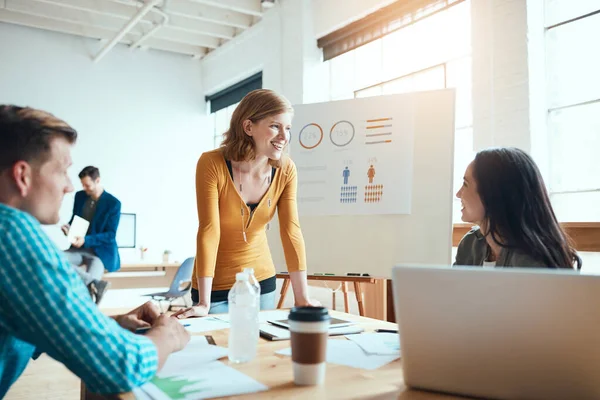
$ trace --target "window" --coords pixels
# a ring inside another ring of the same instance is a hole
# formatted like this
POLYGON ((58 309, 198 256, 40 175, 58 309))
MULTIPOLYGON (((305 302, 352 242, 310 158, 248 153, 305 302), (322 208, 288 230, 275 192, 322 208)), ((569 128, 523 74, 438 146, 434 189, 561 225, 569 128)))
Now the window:
MULTIPOLYGON (((367 44, 328 60, 330 71, 330 100, 337 100, 447 88, 456 88, 455 166, 454 183, 456 192, 462 183, 462 178, 467 165, 474 158, 472 125, 471 20, 470 0, 452 2, 454 5, 401 28, 367 44)), ((460 201, 455 199, 453 218, 454 222, 460 222, 460 201)))
POLYGON ((547 124, 550 137, 550 190, 553 203, 559 220, 566 221, 597 221, 600 217, 600 209, 597 205, 600 201, 600 164, 597 159, 600 148, 600 80, 597 75, 600 70, 600 52, 594 50, 597 46, 597 39, 600 35, 600 3, 596 0, 580 0, 575 2, 568 0, 546 0, 545 6, 547 94, 548 114, 547 124))
POLYGON ((210 110, 211 122, 213 123, 214 135, 213 139, 215 148, 219 147, 223 139, 223 135, 228 129, 233 112, 241 100, 249 93, 254 90, 262 88, 262 72, 257 73, 214 94, 205 97, 210 110))
POLYGON ((214 148, 219 147, 223 139, 223 135, 228 129, 233 112, 241 100, 251 91, 262 88, 262 72, 259 72, 239 82, 205 98, 210 110, 211 121, 213 124, 213 138, 214 148))
POLYGON ((233 104, 212 113, 211 116, 213 121, 214 133, 214 148, 219 148, 223 139, 223 135, 229 128, 230 121, 232 116, 233 112, 239 103, 240 102, 233 104))

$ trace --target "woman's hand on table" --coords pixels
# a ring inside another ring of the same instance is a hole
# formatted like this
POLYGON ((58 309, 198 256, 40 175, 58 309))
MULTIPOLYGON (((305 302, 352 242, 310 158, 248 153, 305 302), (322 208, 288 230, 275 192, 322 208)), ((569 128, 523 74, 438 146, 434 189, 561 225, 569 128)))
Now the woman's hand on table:
POLYGON ((300 300, 296 300, 295 302, 295 306, 298 307, 321 307, 322 305, 318 300, 310 299, 302 299, 300 300))
POLYGON ((204 305, 196 305, 198 306, 189 307, 178 311, 171 316, 181 319, 191 318, 198 317, 204 317, 208 315, 209 311, 209 307, 204 305))

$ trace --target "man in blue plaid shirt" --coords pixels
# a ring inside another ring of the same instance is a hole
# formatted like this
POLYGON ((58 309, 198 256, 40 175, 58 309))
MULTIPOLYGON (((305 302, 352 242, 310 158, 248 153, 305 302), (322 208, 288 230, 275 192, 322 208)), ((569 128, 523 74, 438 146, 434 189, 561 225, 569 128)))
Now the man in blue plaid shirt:
POLYGON ((189 340, 189 335, 177 320, 160 314, 154 305, 147 303, 127 314, 111 318, 102 314, 90 298, 88 291, 74 269, 41 229, 41 224, 56 224, 59 219, 59 210, 64 194, 74 191, 66 170, 71 166, 70 150, 77 137, 77 132, 64 122, 48 113, 34 109, 0 105, 0 398, 4 397, 10 387, 20 375, 33 355, 44 352, 65 365, 83 380, 90 391, 100 393, 127 392, 151 379, 164 363, 169 354, 182 349, 189 340), (137 335, 131 332, 140 327, 152 327, 146 335, 137 335))

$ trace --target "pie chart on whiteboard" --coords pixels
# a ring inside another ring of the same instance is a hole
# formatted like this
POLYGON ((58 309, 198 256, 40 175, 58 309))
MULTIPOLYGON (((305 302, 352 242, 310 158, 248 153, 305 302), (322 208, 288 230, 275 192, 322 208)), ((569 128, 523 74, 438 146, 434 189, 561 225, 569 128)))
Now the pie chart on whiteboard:
POLYGON ((354 138, 355 130, 353 124, 348 121, 343 120, 339 121, 332 126, 330 133, 330 140, 334 145, 339 147, 343 147, 351 143, 354 138))
POLYGON ((323 139, 323 130, 318 124, 314 123, 309 123, 302 128, 299 134, 299 142, 302 147, 309 150, 315 148, 320 145, 323 139))

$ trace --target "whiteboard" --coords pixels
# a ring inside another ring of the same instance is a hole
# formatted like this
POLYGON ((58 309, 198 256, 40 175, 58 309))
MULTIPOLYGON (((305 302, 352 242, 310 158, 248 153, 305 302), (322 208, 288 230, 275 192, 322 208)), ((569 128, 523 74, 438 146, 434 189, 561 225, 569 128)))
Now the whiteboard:
POLYGON ((294 126, 301 127, 291 139, 292 157, 298 170, 298 209, 301 216, 334 215, 410 214, 412 180, 414 125, 414 103, 410 96, 402 95, 385 96, 338 101, 326 103, 295 106, 294 126))
MULTIPOLYGON (((455 90, 450 89, 436 91, 420 92, 402 95, 405 101, 397 103, 409 107, 413 114, 414 132, 411 199, 411 214, 382 215, 300 216, 300 222, 306 245, 308 272, 332 273, 340 275, 348 273, 367 273, 373 276, 390 277, 392 267, 396 264, 424 263, 428 264, 449 265, 451 261, 452 207, 453 190, 455 90)), ((268 233, 272 256, 277 271, 286 271, 286 265, 276 219, 268 233)), ((294 125, 289 151, 293 160, 297 137, 298 127, 294 125)), ((398 95, 360 99, 380 102, 398 95)), ((324 108, 331 103, 320 103, 324 108)), ((299 187, 298 197, 303 195, 299 187)))

